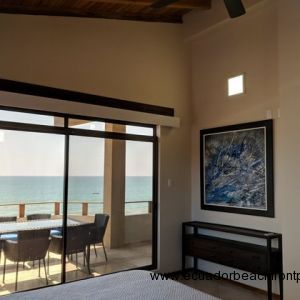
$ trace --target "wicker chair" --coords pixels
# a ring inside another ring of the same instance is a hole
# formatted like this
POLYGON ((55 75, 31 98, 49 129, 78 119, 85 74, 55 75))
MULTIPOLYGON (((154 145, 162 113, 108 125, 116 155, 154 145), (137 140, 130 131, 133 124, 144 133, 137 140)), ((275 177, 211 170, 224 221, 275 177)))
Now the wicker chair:
MULTIPOLYGON (((17 240, 18 237, 16 233, 7 233, 9 234, 4 234, 0 235, 0 262, 1 260, 3 245, 4 241, 7 240, 17 240)), ((16 222, 17 218, 18 217, 0 217, 0 223, 9 222, 16 222)))
MULTIPOLYGON (((51 214, 30 214, 32 215, 27 215, 27 219, 28 221, 39 220, 44 220, 51 219, 51 214)), ((50 234, 52 235, 50 236, 55 235, 61 235, 61 229, 57 228, 58 229, 51 229, 50 234)))
POLYGON ((103 244, 102 245, 105 257, 106 262, 107 260, 107 256, 103 240, 107 226, 109 219, 109 215, 105 214, 95 214, 94 225, 94 229, 92 233, 91 240, 91 244, 93 244, 96 257, 97 257, 97 253, 95 245, 99 243, 103 244))
MULTIPOLYGON (((76 254, 76 267, 78 267, 78 258, 77 253, 83 253, 84 257, 83 261, 85 266, 85 260, 87 263, 87 267, 89 275, 90 273, 89 255, 87 255, 87 246, 91 244, 90 241, 93 228, 92 229, 93 224, 82 224, 82 225, 67 227, 67 236, 66 255, 71 255, 76 254)), ((63 251, 63 239, 62 235, 58 236, 58 235, 51 236, 51 240, 48 253, 48 275, 49 273, 49 262, 50 258, 49 256, 49 252, 62 255, 63 251)))
POLYGON ((32 215, 27 215, 27 220, 29 221, 33 220, 37 220, 50 219, 51 218, 51 214, 30 214, 32 215))
POLYGON ((14 216, 12 217, 2 217, 1 215, 0 219, 0 223, 7 222, 15 222, 17 219, 18 218, 14 216))
POLYGON ((8 240, 4 242, 4 247, 3 247, 5 258, 4 257, 3 279, 3 283, 5 283, 6 258, 17 263, 16 268, 16 273, 15 290, 17 290, 18 278, 19 263, 23 262, 39 260, 39 277, 40 275, 40 269, 41 261, 43 261, 46 283, 48 286, 48 281, 46 271, 45 257, 49 246, 50 240, 50 230, 46 229, 42 229, 40 230, 34 230, 18 231, 18 241, 10 241, 8 240))

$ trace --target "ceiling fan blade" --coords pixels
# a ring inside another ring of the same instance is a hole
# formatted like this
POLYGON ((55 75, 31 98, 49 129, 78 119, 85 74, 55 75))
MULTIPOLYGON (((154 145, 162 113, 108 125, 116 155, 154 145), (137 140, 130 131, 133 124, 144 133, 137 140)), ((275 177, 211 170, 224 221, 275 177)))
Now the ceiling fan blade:
POLYGON ((231 18, 235 18, 245 14, 246 12, 243 4, 241 0, 224 0, 225 5, 229 14, 231 18))
POLYGON ((158 1, 154 1, 154 2, 151 6, 152 8, 156 8, 157 9, 162 8, 178 1, 179 0, 156 0, 158 1))

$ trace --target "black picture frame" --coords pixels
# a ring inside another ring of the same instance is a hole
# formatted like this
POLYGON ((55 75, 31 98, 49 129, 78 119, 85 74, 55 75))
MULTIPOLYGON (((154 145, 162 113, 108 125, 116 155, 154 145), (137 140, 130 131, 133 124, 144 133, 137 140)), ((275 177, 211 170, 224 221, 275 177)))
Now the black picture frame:
POLYGON ((200 130, 200 167, 201 177, 200 181, 201 187, 201 210, 208 210, 267 217, 274 218, 274 185, 273 152, 273 119, 253 122, 200 130), (256 163, 251 161, 258 157, 258 166, 251 167, 256 163), (223 162, 219 163, 220 155, 223 162), (229 169, 229 175, 225 173, 229 169), (256 186, 260 188, 252 188, 256 186))

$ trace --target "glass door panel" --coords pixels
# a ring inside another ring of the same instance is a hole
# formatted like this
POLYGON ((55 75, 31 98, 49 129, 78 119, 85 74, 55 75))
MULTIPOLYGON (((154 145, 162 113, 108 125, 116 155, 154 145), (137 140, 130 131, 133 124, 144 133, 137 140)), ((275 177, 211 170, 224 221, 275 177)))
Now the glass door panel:
POLYGON ((77 136, 71 135, 70 139, 69 162, 68 220, 77 221, 76 229, 68 226, 66 272, 66 279, 69 281, 151 265, 153 261, 152 257, 153 191, 153 143, 136 141, 77 136), (88 235, 90 239, 86 242, 86 252, 78 248, 88 235))
POLYGON ((153 143, 137 141, 126 141, 126 186, 125 233, 125 243, 130 250, 132 256, 133 257, 126 262, 131 264, 131 268, 144 267, 152 264, 152 245, 153 237, 152 238, 153 209, 153 143))
MULTIPOLYGON (((71 281, 83 278, 90 277, 92 273, 88 268, 85 258, 85 254, 84 250, 87 250, 83 243, 90 231, 85 224, 93 224, 96 214, 103 214, 103 183, 104 161, 104 140, 100 138, 76 136, 70 136, 69 149, 68 210, 68 220, 77 222, 74 227, 68 225, 67 242, 66 275, 66 281, 71 281)), ((97 257, 91 256, 91 266, 95 264, 97 257)))
POLYGON ((1 159, 0 176, 0 230, 1 270, 5 266, 5 284, 0 287, 0 295, 12 292, 30 289, 60 283, 62 268, 60 257, 48 252, 50 237, 52 233, 60 231, 62 227, 64 158, 65 137, 63 135, 9 130, 0 130, 0 155, 1 159), (19 255, 15 259, 11 256, 9 244, 13 243, 19 255), (46 281, 44 262, 47 266, 49 257, 49 274, 46 281), (18 279, 16 283, 16 272, 18 272, 18 279))

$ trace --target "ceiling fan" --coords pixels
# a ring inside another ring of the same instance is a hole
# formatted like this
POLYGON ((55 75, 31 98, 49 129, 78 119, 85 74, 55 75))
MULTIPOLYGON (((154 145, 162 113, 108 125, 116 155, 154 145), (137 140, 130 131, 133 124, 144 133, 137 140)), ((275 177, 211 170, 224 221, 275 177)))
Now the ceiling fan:
MULTIPOLYGON (((224 0, 225 5, 229 15, 231 18, 235 18, 245 14, 246 12, 243 4, 241 0, 224 0)), ((157 9, 165 7, 178 1, 180 0, 157 0, 150 6, 153 8, 157 9)))

